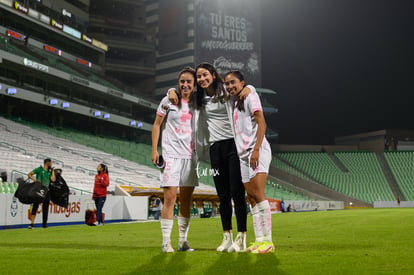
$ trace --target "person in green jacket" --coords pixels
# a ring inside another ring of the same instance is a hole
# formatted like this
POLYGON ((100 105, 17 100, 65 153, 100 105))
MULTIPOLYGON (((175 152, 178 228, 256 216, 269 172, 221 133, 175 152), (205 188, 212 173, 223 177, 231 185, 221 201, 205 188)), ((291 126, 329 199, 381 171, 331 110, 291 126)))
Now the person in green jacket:
MULTIPOLYGON (((52 163, 51 159, 47 158, 48 159, 44 159, 43 166, 39 166, 28 173, 28 177, 35 182, 41 182, 48 190, 48 191, 42 204, 43 216, 42 215, 43 224, 43 228, 47 228, 47 224, 49 208, 50 198, 49 186, 51 181, 56 181, 55 171, 52 167, 52 163)), ((31 223, 28 228, 32 229, 34 225, 34 221, 36 216, 37 210, 40 204, 35 202, 32 206, 31 215, 30 219, 31 223)))

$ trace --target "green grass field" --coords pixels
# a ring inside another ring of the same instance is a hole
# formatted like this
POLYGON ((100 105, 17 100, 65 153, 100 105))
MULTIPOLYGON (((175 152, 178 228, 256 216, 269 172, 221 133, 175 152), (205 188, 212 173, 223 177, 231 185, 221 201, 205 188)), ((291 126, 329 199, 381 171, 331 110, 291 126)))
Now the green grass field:
MULTIPOLYGON (((161 252, 161 230, 158 222, 118 224, 107 224, 102 227, 89 227, 85 225, 64 226, 44 228, 0 230, 0 274, 167 274, 349 274, 414 274, 414 209, 362 209, 356 210, 273 214, 273 236, 277 249, 274 254, 260 255, 241 253, 218 253, 214 250, 220 243, 222 238, 220 218, 192 219, 188 240, 196 252, 165 254, 161 252)), ((248 217, 248 241, 253 241, 252 219, 248 217)), ((178 237, 177 226, 175 221, 173 232, 173 245, 176 246, 178 237)))

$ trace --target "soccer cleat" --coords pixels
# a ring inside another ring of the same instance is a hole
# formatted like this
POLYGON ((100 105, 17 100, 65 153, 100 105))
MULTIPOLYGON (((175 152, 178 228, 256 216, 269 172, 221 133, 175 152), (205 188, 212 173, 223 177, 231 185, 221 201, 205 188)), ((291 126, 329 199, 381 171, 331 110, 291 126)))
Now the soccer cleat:
POLYGON ((167 244, 163 244, 162 247, 162 252, 167 253, 173 253, 174 251, 174 250, 171 245, 171 243, 165 243, 167 244))
POLYGON ((218 252, 223 252, 228 250, 232 244, 233 243, 232 239, 232 235, 229 233, 224 233, 223 240, 221 244, 217 249, 218 252))
POLYGON ((194 251, 194 249, 190 247, 187 241, 183 241, 185 242, 179 243, 178 242, 177 251, 183 251, 190 252, 194 251))
POLYGON ((266 241, 262 242, 260 246, 250 253, 258 254, 262 254, 273 253, 275 249, 274 248, 274 244, 271 242, 266 241))
POLYGON ((255 251, 258 247, 260 247, 262 243, 258 242, 253 242, 255 243, 251 243, 249 247, 246 249, 246 252, 251 252, 255 251))
POLYGON ((228 249, 227 251, 230 252, 244 252, 246 249, 246 233, 244 232, 239 232, 236 237, 234 242, 233 243, 228 249))
POLYGON ((32 229, 34 226, 35 225, 31 224, 28 226, 28 229, 32 229))

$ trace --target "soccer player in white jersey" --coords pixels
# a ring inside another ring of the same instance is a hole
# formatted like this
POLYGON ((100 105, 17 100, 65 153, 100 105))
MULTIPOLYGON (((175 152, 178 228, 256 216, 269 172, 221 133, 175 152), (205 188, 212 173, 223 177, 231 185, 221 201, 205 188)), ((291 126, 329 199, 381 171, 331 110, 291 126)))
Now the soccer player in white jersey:
POLYGON ((253 224, 256 240, 245 250, 249 252, 263 254, 275 251, 272 239, 272 233, 271 212, 269 203, 265 198, 264 191, 272 155, 270 145, 265 137, 266 125, 261 104, 260 99, 253 86, 249 85, 246 87, 243 74, 239 71, 233 71, 226 74, 224 80, 227 90, 234 99, 234 104, 233 119, 235 130, 235 137, 236 145, 239 157, 243 184, 251 201, 252 207, 253 224), (238 95, 245 87, 251 91, 246 98, 242 100, 238 95))
POLYGON ((198 181, 196 171, 196 158, 194 155, 194 137, 192 127, 193 108, 191 106, 192 93, 195 87, 195 69, 186 66, 179 74, 178 79, 179 101, 177 105, 172 104, 167 97, 163 98, 157 110, 155 121, 152 130, 152 162, 157 165, 159 162, 158 143, 163 122, 165 121, 165 126, 162 130, 162 136, 161 145, 163 158, 165 162, 165 167, 161 169, 161 186, 164 192, 164 205, 161 214, 161 219, 160 221, 163 239, 162 244, 162 252, 174 252, 171 243, 171 233, 173 225, 174 212, 174 205, 176 201, 178 186, 180 189, 180 207, 178 220, 179 236, 178 251, 193 251, 187 241, 187 237, 190 219, 190 212, 194 187, 198 185, 198 181))

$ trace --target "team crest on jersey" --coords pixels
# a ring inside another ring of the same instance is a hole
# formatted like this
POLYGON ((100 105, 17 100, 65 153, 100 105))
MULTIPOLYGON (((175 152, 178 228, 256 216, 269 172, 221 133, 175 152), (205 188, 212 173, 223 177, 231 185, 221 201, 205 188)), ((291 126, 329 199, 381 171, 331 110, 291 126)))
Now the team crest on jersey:
POLYGON ((168 105, 162 105, 162 109, 166 111, 169 109, 168 105))

